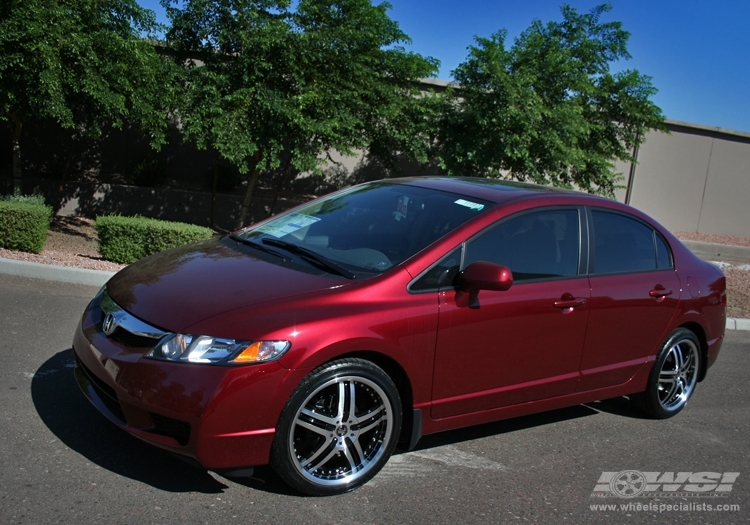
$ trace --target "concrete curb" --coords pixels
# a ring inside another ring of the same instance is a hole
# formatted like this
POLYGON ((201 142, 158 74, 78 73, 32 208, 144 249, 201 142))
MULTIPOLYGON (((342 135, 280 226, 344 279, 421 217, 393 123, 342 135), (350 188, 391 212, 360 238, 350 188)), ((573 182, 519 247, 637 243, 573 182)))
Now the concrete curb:
MULTIPOLYGON (((100 287, 106 283, 115 272, 66 267, 0 258, 0 273, 40 279, 52 280, 100 287)), ((727 318, 726 325, 726 330, 750 330, 750 319, 743 319, 727 318)))
POLYGON ((726 329, 731 330, 750 330, 750 319, 740 319, 728 318, 726 324, 726 329))
POLYGON ((115 272, 85 269, 44 264, 32 262, 0 258, 0 273, 26 277, 58 281, 99 287, 106 283, 115 272))
POLYGON ((704 260, 713 261, 729 261, 750 263, 750 248, 746 247, 734 246, 719 244, 691 241, 681 241, 685 246, 696 255, 704 260))

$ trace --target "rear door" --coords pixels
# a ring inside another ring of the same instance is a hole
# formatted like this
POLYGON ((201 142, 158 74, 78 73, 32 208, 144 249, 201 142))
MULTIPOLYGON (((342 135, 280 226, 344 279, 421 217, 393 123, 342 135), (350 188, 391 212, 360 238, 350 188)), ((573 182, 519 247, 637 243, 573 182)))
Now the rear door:
POLYGON ((669 324, 675 313, 680 298, 681 284, 673 266, 672 258, 666 242, 654 228, 635 217, 623 213, 593 208, 588 215, 593 239, 590 266, 591 306, 589 326, 581 362, 581 379, 577 391, 582 391, 622 384, 627 381, 645 364, 649 355, 653 355, 666 337, 669 324))

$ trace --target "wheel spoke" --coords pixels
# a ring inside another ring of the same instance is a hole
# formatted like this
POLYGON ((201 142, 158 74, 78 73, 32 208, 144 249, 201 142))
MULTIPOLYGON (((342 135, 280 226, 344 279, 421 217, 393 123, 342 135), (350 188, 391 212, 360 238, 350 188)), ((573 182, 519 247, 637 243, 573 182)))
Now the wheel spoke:
POLYGON ((336 449, 332 441, 328 441, 324 440, 319 448, 306 458, 300 461, 300 465, 305 469, 321 455, 326 451, 330 449, 329 453, 317 466, 324 464, 336 453, 336 449))
POLYGON ((306 429, 316 433, 322 436, 326 437, 330 436, 330 431, 303 420, 301 419, 296 420, 296 425, 300 426, 306 429))
POLYGON ((346 386, 344 381, 337 382, 338 390, 338 404, 337 415, 336 415, 338 422, 342 422, 344 419, 344 415, 346 400, 346 386))
POLYGON ((691 352, 683 362, 682 366, 680 368, 680 373, 685 374, 692 370, 694 365, 694 357, 692 353, 691 352))
POLYGON ((349 383, 349 408, 348 421, 354 421, 356 418, 356 405, 355 382, 351 381, 349 383))
POLYGON ((381 406, 377 409, 369 414, 365 417, 363 422, 355 428, 362 434, 367 432, 381 423, 381 421, 387 416, 384 412, 384 407, 381 406), (367 421, 371 419, 373 420, 368 424, 367 421))
MULTIPOLYGON (((337 456, 339 452, 335 445, 326 456, 319 462, 315 466, 313 470, 318 469, 322 467, 328 463, 331 459, 337 456)), ((310 463, 308 460, 307 464, 309 465, 310 463)))
MULTIPOLYGON (((360 470, 360 466, 361 467, 365 466, 362 464, 358 465, 357 461, 353 458, 349 445, 344 450, 344 455, 348 462, 351 470, 350 474, 354 474, 360 470)), ((360 458, 363 456, 359 455, 358 457, 360 458)))
MULTIPOLYGON (((666 394, 662 400, 662 404, 667 405, 671 405, 677 385, 677 381, 670 381, 668 391, 667 389, 666 394)), ((661 391, 665 391, 665 389, 661 391)))
POLYGON ((673 356, 675 365, 674 367, 677 371, 681 370, 684 360, 684 354, 679 344, 673 347, 670 352, 673 356))
POLYGON ((670 382, 674 380, 673 378, 677 376, 678 372, 678 370, 661 370, 660 373, 660 382, 670 382))
POLYGON ((314 412, 308 409, 304 408, 301 410, 301 414, 318 422, 321 427, 325 425, 329 425, 335 427, 336 423, 335 419, 324 415, 317 412, 314 412))
POLYGON ((360 444, 358 439, 352 439, 351 443, 360 459, 361 463, 361 468, 366 468, 366 466, 369 462, 365 456, 361 448, 361 444, 360 444))

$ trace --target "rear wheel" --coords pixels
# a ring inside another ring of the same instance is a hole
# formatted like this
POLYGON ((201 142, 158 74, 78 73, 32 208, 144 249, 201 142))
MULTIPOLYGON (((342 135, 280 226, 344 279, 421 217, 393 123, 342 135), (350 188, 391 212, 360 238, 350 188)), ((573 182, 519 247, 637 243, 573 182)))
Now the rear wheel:
POLYGON ((678 328, 667 338, 658 355, 650 375, 647 390, 632 397, 633 402, 642 410, 653 417, 660 419, 672 417, 684 408, 695 389, 700 368, 700 342, 692 331, 685 328, 678 328))
POLYGON ((295 390, 281 415, 272 449, 271 466, 291 486, 302 492, 313 495, 329 495, 342 493, 355 489, 368 481, 384 466, 394 449, 399 436, 402 418, 401 403, 397 388, 386 373, 371 362, 359 359, 346 359, 329 363, 313 371, 295 390))

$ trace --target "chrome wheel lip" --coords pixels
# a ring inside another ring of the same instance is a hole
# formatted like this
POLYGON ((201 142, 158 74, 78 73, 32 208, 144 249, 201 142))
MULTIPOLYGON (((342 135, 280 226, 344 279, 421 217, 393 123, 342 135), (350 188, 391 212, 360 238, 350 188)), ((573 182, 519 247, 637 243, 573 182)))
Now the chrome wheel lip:
POLYGON ((660 404, 663 409, 670 412, 680 409, 688 400, 694 389, 697 382, 699 359, 699 355, 697 345, 689 339, 684 339, 677 342, 669 349, 665 358, 662 363, 659 373, 657 396, 660 404))
POLYGON ((348 485, 370 474, 386 452, 387 444, 391 442, 394 425, 392 405, 384 390, 374 381, 358 375, 344 375, 332 378, 320 385, 308 395, 296 413, 293 421, 288 443, 292 461, 297 471, 307 480, 317 485, 331 487, 348 485), (304 458, 298 457, 295 445, 295 437, 299 426, 323 435, 320 428, 313 429, 306 420, 311 416, 319 422, 328 423, 327 441, 312 454, 304 458), (323 465, 330 459, 342 453, 352 466, 351 470, 343 476, 331 479, 315 475, 317 468, 310 470, 305 466, 324 456, 318 465, 323 465), (337 413, 334 417, 310 411, 308 406, 323 390, 338 386, 339 395, 337 413), (366 414, 355 414, 351 408, 346 412, 345 407, 352 407, 342 396, 342 392, 350 400, 354 397, 358 386, 369 388, 377 398, 377 407, 366 414), (377 448, 367 455, 367 459, 354 465, 353 452, 360 458, 364 455, 359 438, 364 436, 375 438, 377 448), (376 422, 368 423, 373 417, 376 422))

